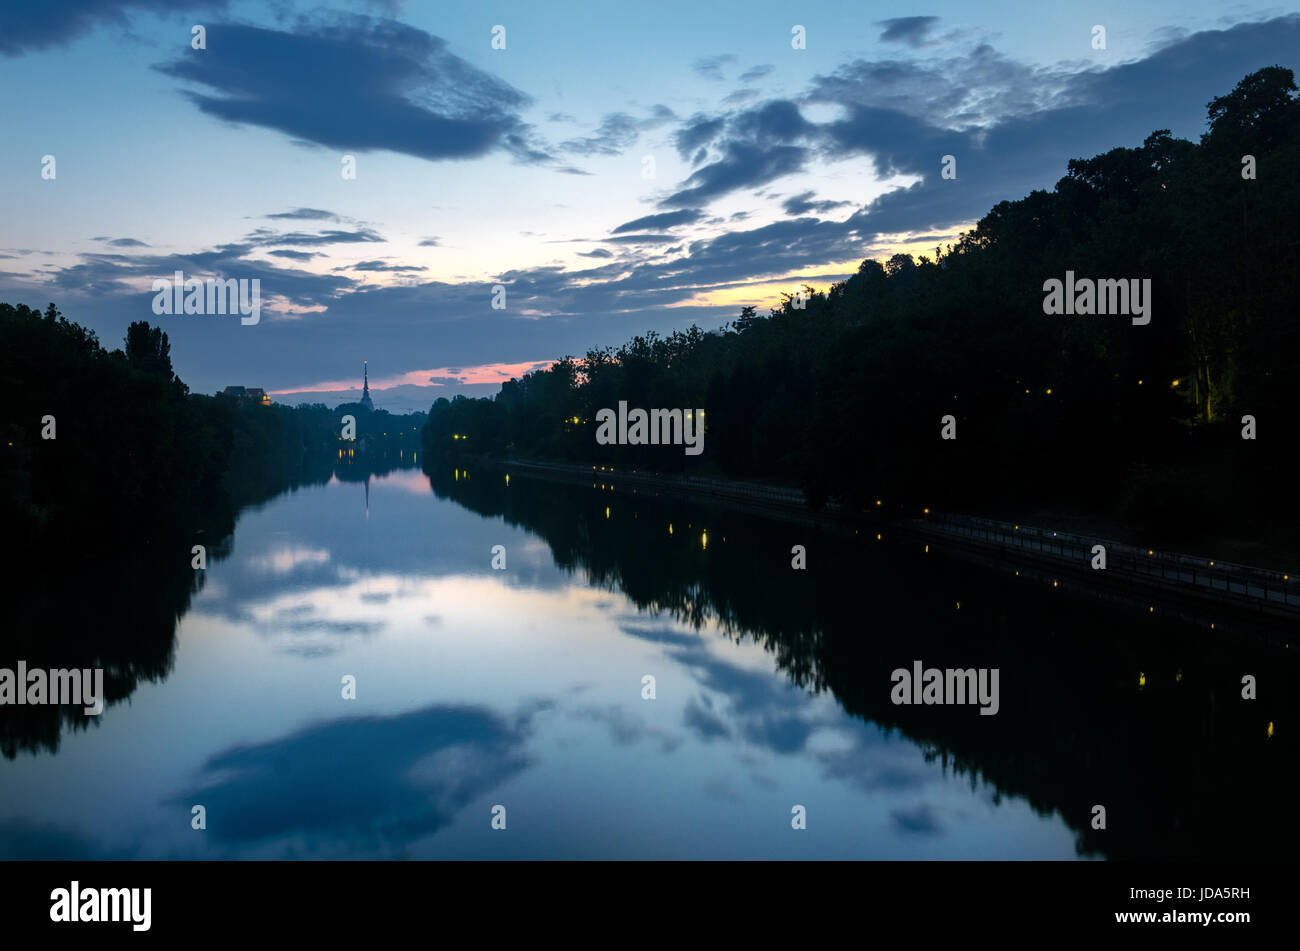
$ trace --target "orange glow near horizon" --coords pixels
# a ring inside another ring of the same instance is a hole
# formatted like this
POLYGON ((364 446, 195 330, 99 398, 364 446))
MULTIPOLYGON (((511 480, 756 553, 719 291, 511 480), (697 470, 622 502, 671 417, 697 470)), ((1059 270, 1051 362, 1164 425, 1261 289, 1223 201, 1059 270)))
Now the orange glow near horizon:
MULTIPOLYGON (((385 377, 370 384, 371 390, 384 390, 403 385, 432 386, 444 386, 449 384, 441 382, 431 382, 430 377, 457 378, 460 385, 502 383, 513 377, 520 377, 533 370, 549 367, 555 360, 540 360, 515 363, 494 363, 465 367, 415 370, 393 376, 385 377)), ((355 380, 319 382, 298 387, 268 391, 273 395, 279 395, 356 390, 355 380)))

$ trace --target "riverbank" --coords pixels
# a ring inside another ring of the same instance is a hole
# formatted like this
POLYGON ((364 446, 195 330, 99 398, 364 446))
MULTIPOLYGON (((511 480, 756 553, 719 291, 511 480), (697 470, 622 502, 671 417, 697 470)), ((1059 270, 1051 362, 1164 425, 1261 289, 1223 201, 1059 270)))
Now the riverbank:
POLYGON ((722 506, 847 534, 906 536, 999 566, 1019 565, 1056 586, 1100 592, 1134 603, 1143 602, 1153 614, 1159 601, 1162 611, 1212 625, 1263 627, 1273 629, 1300 621, 1300 574, 1248 565, 1214 557, 1147 548, 1106 535, 1075 532, 961 514, 931 512, 897 513, 882 504, 880 513, 849 513, 833 505, 813 512, 799 489, 732 480, 689 476, 668 476, 608 466, 586 466, 530 460, 493 461, 508 471, 616 492, 672 497, 722 506))

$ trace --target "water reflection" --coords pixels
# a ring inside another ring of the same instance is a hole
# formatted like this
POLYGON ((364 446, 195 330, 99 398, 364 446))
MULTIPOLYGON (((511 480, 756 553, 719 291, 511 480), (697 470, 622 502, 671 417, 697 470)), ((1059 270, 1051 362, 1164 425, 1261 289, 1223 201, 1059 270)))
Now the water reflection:
POLYGON ((100 609, 44 597, 46 628, 93 632, 52 645, 49 666, 71 666, 69 643, 117 660, 117 698, 93 731, 64 733, 3 715, 10 759, 0 764, 0 856, 31 858, 645 857, 1030 858, 1291 854, 1297 827, 1286 815, 1295 665, 1258 647, 1216 644, 1174 625, 1055 595, 943 557, 841 538, 744 515, 453 466, 428 473, 350 458, 295 473, 291 490, 269 499, 267 480, 246 486, 202 577, 124 544, 122 565, 99 565, 100 609), (889 671, 919 658, 932 665, 1000 667, 1001 713, 981 718, 975 708, 892 706, 889 671), (1260 677, 1259 701, 1239 700, 1243 671, 1260 677), (1111 827, 1103 833, 1089 827, 1092 804, 1106 804, 1111 827), (791 545, 807 546, 808 570, 790 570, 791 545), (808 830, 790 829, 793 805, 807 807, 808 830), (490 828, 492 806, 506 806, 507 830, 490 828), (207 830, 191 829, 193 805, 206 807, 207 830), (506 547, 507 569, 492 570, 493 546, 506 547), (355 677, 356 700, 342 698, 342 678, 355 677), (642 699, 644 676, 655 677, 656 698, 642 699))

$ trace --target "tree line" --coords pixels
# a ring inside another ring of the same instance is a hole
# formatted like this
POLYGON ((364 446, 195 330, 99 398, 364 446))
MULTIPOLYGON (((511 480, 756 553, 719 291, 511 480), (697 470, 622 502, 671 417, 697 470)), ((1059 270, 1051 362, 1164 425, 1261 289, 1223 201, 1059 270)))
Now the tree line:
POLYGON ((450 453, 543 458, 675 471, 691 466, 734 477, 779 481, 803 487, 814 506, 833 499, 853 509, 935 506, 994 512, 1009 503, 1104 514, 1164 537, 1227 530, 1245 520, 1296 518, 1300 496, 1286 490, 1287 465, 1299 428, 1289 405, 1300 355, 1293 266, 1300 240, 1300 102, 1292 70, 1274 66, 1255 71, 1208 105, 1208 128, 1196 143, 1157 129, 1142 144, 1072 161, 1055 187, 998 204, 956 242, 929 255, 863 261, 856 274, 820 293, 807 286, 761 316, 750 306, 720 330, 646 334, 508 381, 492 399, 438 399, 422 436, 427 458, 450 453), (596 445, 597 411, 621 400, 631 406, 707 409, 705 452, 697 462, 677 447, 596 445), (1086 278, 1151 280, 1151 322, 1135 327, 1126 316, 1046 316, 1044 283, 1069 271, 1086 278), (1254 417, 1257 438, 1242 439, 1243 416, 1254 417), (956 439, 940 438, 947 415, 956 439))

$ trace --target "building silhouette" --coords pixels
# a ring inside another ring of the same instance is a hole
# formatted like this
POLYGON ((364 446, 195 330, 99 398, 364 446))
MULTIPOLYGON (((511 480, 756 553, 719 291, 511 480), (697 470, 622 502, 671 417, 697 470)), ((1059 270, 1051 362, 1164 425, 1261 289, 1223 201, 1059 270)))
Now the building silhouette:
POLYGON ((254 403, 269 406, 271 401, 264 389, 259 387, 228 386, 222 391, 223 395, 231 396, 242 402, 254 403))
POLYGON ((360 403, 368 410, 374 409, 368 386, 368 361, 363 361, 363 394, 360 403))

